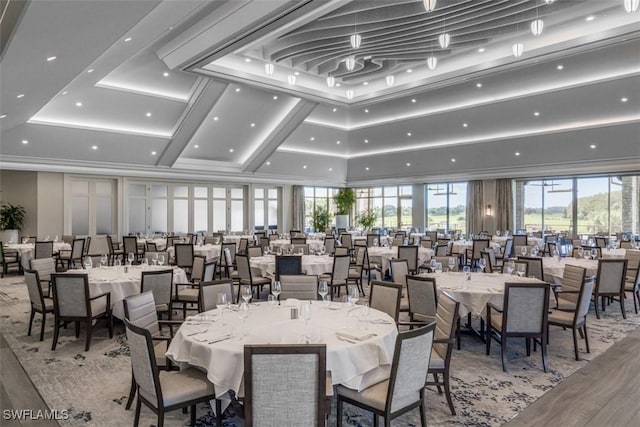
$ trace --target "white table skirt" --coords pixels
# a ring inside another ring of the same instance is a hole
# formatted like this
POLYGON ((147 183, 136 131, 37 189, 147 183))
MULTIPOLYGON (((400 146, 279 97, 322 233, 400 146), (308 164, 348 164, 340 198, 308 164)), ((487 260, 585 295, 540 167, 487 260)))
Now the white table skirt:
MULTIPOLYGON (((332 272, 333 264, 333 257, 326 255, 322 256, 312 255, 302 255, 302 272, 309 275, 320 275, 325 273, 332 272)), ((275 255, 266 255, 261 257, 254 257, 250 258, 250 265, 252 269, 256 270, 264 277, 274 277, 275 273, 275 255)))
MULTIPOLYGON (((319 252, 324 246, 324 240, 311 239, 307 239, 307 243, 309 246, 310 251, 319 252)), ((290 247, 291 243, 290 239, 278 239, 270 241, 270 245, 274 248, 280 248, 287 249, 290 247)))
MULTIPOLYGON (((397 247, 388 248, 382 247, 369 247, 368 252, 370 263, 380 264, 383 271, 389 270, 389 260, 398 258, 398 251, 397 247)), ((418 266, 422 264, 433 256, 433 250, 428 248, 418 247, 418 266)))
MULTIPOLYGON (((221 245, 216 245, 208 244, 206 245, 194 245, 194 255, 199 256, 205 257, 207 261, 219 260, 220 255, 221 251, 221 245)), ((175 247, 171 247, 167 249, 167 252, 171 258, 175 257, 175 247)))
POLYGON ((544 283, 538 279, 497 273, 470 273, 471 280, 466 280, 465 273, 459 272, 448 272, 446 273, 432 273, 422 274, 421 276, 436 278, 436 285, 438 293, 445 291, 451 294, 460 302, 459 313, 461 317, 466 316, 469 312, 473 315, 480 316, 484 318, 486 314, 486 305, 489 301, 500 307, 502 306, 504 295, 505 282, 532 283, 544 283))
MULTIPOLYGON (((127 297, 131 295, 139 294, 141 289, 141 275, 142 271, 164 270, 173 267, 161 266, 148 266, 146 269, 141 266, 133 266, 128 268, 128 272, 124 274, 124 267, 110 267, 94 268, 87 270, 68 270, 68 273, 88 273, 91 296, 98 295, 105 292, 110 292, 111 303, 113 311, 113 316, 121 319, 124 318, 124 310, 122 301, 127 297)), ((182 269, 173 266, 174 276, 173 280, 174 284, 188 282, 186 274, 182 269)))
POLYGON ((543 257, 543 271, 545 280, 552 283, 561 283, 565 265, 571 265, 586 268, 586 277, 597 275, 598 261, 596 260, 580 258, 566 257, 559 260, 555 257, 543 257))
POLYGON ((312 303, 312 317, 306 328, 302 319, 290 320, 290 306, 298 306, 299 301, 287 300, 280 306, 272 306, 262 302, 259 306, 252 305, 244 327, 234 311, 226 311, 221 319, 216 309, 209 312, 204 317, 216 322, 208 324, 199 324, 195 322, 185 322, 177 332, 168 349, 166 355, 180 366, 197 366, 206 370, 208 379, 213 383, 218 397, 225 395, 228 390, 238 391, 244 374, 243 349, 245 344, 266 344, 299 343, 304 335, 311 336, 315 341, 327 344, 327 370, 331 371, 333 385, 341 384, 354 389, 361 390, 385 379, 389 376, 397 330, 394 321, 384 313, 371 309, 367 319, 384 320, 387 324, 374 324, 370 322, 361 322, 349 317, 347 307, 339 303, 331 303, 331 310, 319 303, 312 303), (364 324, 368 328, 365 332, 376 335, 355 344, 339 340, 336 335, 337 331, 363 332, 364 324), (227 334, 233 334, 232 338, 209 344, 207 340, 213 340, 227 334))

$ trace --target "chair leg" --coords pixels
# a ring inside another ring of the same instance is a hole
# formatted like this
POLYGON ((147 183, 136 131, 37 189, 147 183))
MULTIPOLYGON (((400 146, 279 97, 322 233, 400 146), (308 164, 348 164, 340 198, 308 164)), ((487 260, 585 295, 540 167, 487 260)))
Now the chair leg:
POLYGON ((137 385, 134 377, 133 376, 133 370, 132 372, 131 385, 129 394, 128 399, 125 406, 125 409, 128 410, 130 409, 132 404, 135 397, 137 385))
POLYGON ((526 354, 526 355, 528 358, 531 354, 531 342, 530 338, 525 338, 526 354))
POLYGON ((486 340, 485 338, 486 344, 486 355, 490 355, 491 348, 492 334, 491 329, 491 325, 489 324, 487 325, 486 340))
MULTIPOLYGON (((598 297, 597 294, 594 298, 594 306, 596 314, 597 319, 600 319, 600 313, 598 301, 598 297)), ((602 309, 604 312, 604 300, 602 297, 601 301, 602 305, 602 309)))
POLYGON ((548 371, 548 360, 546 342, 546 338, 542 337, 541 341, 540 341, 542 357, 543 367, 544 372, 547 373, 548 371))
POLYGON ((190 406, 190 424, 192 427, 195 426, 196 418, 196 406, 195 404, 190 406))
POLYGON ((584 336, 586 348, 587 353, 590 353, 590 351, 588 337, 587 331, 586 324, 582 326, 582 327, 584 331, 584 336))
POLYGON ((620 302, 621 310, 623 318, 624 319, 626 319, 626 313, 624 301, 622 296, 620 296, 619 300, 620 302))
POLYGON ((425 415, 425 410, 424 403, 422 402, 419 407, 421 427, 427 427, 425 415))
POLYGON ((443 375, 444 384, 445 396, 446 398, 452 415, 455 416, 456 414, 454 407, 450 390, 449 372, 445 371, 443 375))
POLYGON ((109 323, 108 322, 109 334, 109 338, 112 339, 113 337, 113 317, 111 311, 109 311, 107 319, 109 323))
POLYGON ((40 337, 39 341, 43 341, 44 337, 45 326, 46 320, 46 312, 43 312, 42 315, 41 329, 40 333, 40 337))
POLYGON ((92 331, 92 323, 90 319, 87 323, 86 343, 85 344, 85 351, 89 351, 91 341, 92 331))
POLYGON ((32 306, 30 317, 28 332, 28 336, 31 336, 32 327, 32 323, 35 316, 35 312, 32 306))
POLYGON ((343 402, 339 395, 338 397, 337 402, 337 412, 336 416, 337 420, 337 427, 342 427, 343 419, 343 402))
POLYGON ((59 334, 60 322, 56 318, 54 328, 54 333, 52 345, 51 350, 54 351, 55 351, 58 339, 59 334))
POLYGON ((216 398, 215 400, 216 412, 216 427, 222 427, 223 413, 221 406, 221 402, 220 400, 216 398))
POLYGON ((141 407, 141 400, 139 396, 138 397, 136 402, 136 406, 134 420, 134 427, 138 427, 139 426, 139 422, 141 407))
POLYGON ((157 427, 163 427, 164 423, 164 410, 159 410, 158 415, 158 422, 157 427))
POLYGON ((576 328, 573 328, 572 332, 573 332, 574 351, 575 353, 575 360, 579 361, 580 359, 578 351, 578 344, 577 339, 576 328))
POLYGON ((506 362, 506 346, 507 344, 506 339, 503 335, 501 338, 501 351, 502 367, 504 372, 508 372, 506 362))
POLYGON ((80 323, 77 321, 76 320, 74 327, 75 325, 75 337, 78 338, 79 338, 80 330, 80 323))

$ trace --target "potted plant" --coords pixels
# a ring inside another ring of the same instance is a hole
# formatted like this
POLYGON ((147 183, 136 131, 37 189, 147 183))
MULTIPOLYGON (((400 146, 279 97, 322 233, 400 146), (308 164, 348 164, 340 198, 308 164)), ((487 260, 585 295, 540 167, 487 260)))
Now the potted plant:
POLYGON ((336 228, 348 228, 349 224, 349 215, 356 200, 356 195, 354 190, 350 188, 342 188, 332 197, 336 204, 336 211, 335 215, 336 221, 336 228))
POLYGON ((316 232, 324 232, 327 227, 328 227, 330 219, 330 214, 326 207, 316 206, 314 210, 313 210, 311 214, 311 218, 312 226, 316 232))
POLYGON ((13 242, 18 243, 19 235, 19 231, 22 230, 23 225, 26 212, 22 206, 9 203, 4 203, 0 210, 0 230, 2 230, 2 234, 0 237, 3 242, 13 242))
POLYGON ((368 209, 368 210, 361 212, 358 217, 357 222, 366 230, 370 230, 375 224, 378 218, 377 214, 374 210, 368 209))

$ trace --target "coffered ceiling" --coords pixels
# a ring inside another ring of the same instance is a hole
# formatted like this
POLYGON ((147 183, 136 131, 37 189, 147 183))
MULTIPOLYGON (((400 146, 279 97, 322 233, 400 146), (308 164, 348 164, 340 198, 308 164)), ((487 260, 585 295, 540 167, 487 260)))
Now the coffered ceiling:
POLYGON ((640 11, 627 13, 624 0, 437 0, 435 10, 427 12, 422 1, 343 1, 229 0, 225 1, 151 0, 21 1, 4 1, 3 20, 3 42, 0 66, 0 166, 4 168, 234 181, 342 184, 438 181, 487 177, 553 175, 640 170, 640 11), (530 24, 538 18, 544 21, 542 34, 533 36, 530 24), (449 34, 450 46, 441 48, 438 36, 449 34), (520 42, 523 54, 515 58, 512 46, 520 42), (350 42, 354 33, 362 40, 357 49, 350 42), (353 57, 353 71, 346 70, 348 57, 353 57))

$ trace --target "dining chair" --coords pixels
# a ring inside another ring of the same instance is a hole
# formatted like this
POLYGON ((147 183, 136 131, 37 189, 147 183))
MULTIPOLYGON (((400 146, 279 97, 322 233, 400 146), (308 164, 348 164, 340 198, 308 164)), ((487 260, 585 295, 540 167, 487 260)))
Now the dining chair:
POLYGON ((54 258, 43 258, 39 259, 29 259, 29 269, 32 270, 37 271, 39 275, 39 280, 41 284, 42 288, 43 295, 48 298, 52 297, 51 290, 51 275, 56 273, 56 262, 54 258))
POLYGON ((636 250, 626 250, 625 258, 628 262, 627 267, 627 272, 625 280, 625 292, 631 292, 634 303, 634 308, 636 315, 638 312, 638 307, 640 300, 640 251, 636 250))
POLYGON ((556 308, 560 309, 575 310, 579 299, 579 295, 586 277, 586 269, 578 266, 570 265, 565 265, 561 282, 561 288, 556 291, 556 308))
POLYGON ((158 252, 157 244, 154 242, 146 242, 145 245, 145 253, 148 252, 158 252))
POLYGON ((157 415, 157 427, 163 427, 165 413, 177 409, 190 407, 190 425, 195 425, 196 417, 196 405, 214 400, 216 408, 216 425, 221 427, 221 403, 216 398, 214 386, 207 378, 205 372, 194 368, 190 368, 179 371, 159 371, 156 361, 151 333, 146 329, 134 325, 125 318, 126 333, 131 355, 132 367, 138 393, 134 422, 134 426, 138 427, 142 402, 157 415))
POLYGON ((378 416, 383 416, 385 420, 385 426, 391 426, 391 420, 414 409, 419 407, 421 427, 426 427, 424 400, 424 391, 429 365, 435 327, 433 323, 423 327, 399 333, 396 338, 390 376, 387 380, 379 382, 359 392, 339 384, 336 388, 337 400, 337 426, 341 427, 343 423, 343 408, 344 402, 357 406, 373 413, 373 425, 378 426, 378 416))
POLYGON ((163 270, 142 271, 141 276, 140 292, 151 291, 156 305, 156 310, 159 315, 166 313, 169 320, 172 320, 172 305, 173 277, 173 269, 167 269, 163 270))
POLYGON ((337 289, 337 297, 341 296, 340 295, 341 288, 344 287, 347 294, 347 287, 350 263, 350 257, 348 254, 340 255, 336 254, 333 258, 332 272, 323 274, 320 276, 320 280, 326 280, 332 295, 333 295, 337 289))
POLYGON ((175 264, 176 266, 183 269, 187 274, 190 278, 192 270, 194 261, 194 245, 190 243, 174 243, 175 264))
POLYGON ((397 324, 400 311, 400 304, 402 292, 402 285, 394 283, 379 281, 372 281, 370 285, 369 302, 370 308, 382 311, 390 316, 397 324))
POLYGON ((544 280, 543 265, 543 261, 542 257, 536 257, 518 256, 516 260, 525 262, 528 264, 527 273, 527 277, 531 277, 536 278, 540 280, 544 280))
POLYGON ((248 248, 246 253, 249 257, 250 258, 263 256, 263 250, 262 246, 252 246, 248 248))
POLYGON ((380 244, 379 237, 381 237, 377 234, 367 234, 366 237, 366 243, 367 247, 372 247, 381 245, 380 244))
POLYGON ((513 246, 517 247, 528 246, 528 236, 525 234, 519 235, 521 234, 515 234, 512 239, 513 241, 513 246))
POLYGON ((600 311, 598 305, 598 299, 600 299, 601 307, 602 311, 605 311, 605 300, 618 298, 622 315, 626 320, 625 304, 624 300, 625 296, 625 284, 627 265, 628 261, 625 259, 600 259, 598 262, 598 267, 595 286, 593 295, 595 307, 596 317, 600 320, 600 311))
POLYGON ((110 235, 106 235, 107 242, 108 256, 108 261, 109 265, 113 265, 116 258, 120 258, 123 262, 124 261, 123 257, 124 251, 120 248, 118 243, 114 243, 110 235))
POLYGON ((82 267, 82 257, 84 250, 85 239, 74 239, 73 241, 71 250, 61 250, 57 258, 57 262, 61 269, 66 270, 72 266, 76 267, 76 261, 82 267))
POLYGON ((85 351, 89 350, 91 341, 93 321, 103 317, 107 320, 109 332, 109 338, 113 338, 113 328, 111 298, 109 291, 97 295, 91 296, 87 274, 51 274, 54 305, 54 335, 51 350, 56 350, 60 327, 67 322, 75 322, 75 336, 79 338, 80 323, 85 322, 87 327, 85 347, 85 351))
POLYGON ((293 275, 281 274, 279 279, 281 283, 281 293, 277 296, 281 300, 285 300, 291 298, 301 300, 318 300, 319 296, 318 291, 318 276, 314 275, 303 275, 305 274, 293 275))
POLYGON ((581 336, 585 339, 586 352, 590 353, 586 323, 587 316, 591 300, 594 284, 593 280, 585 281, 583 280, 580 284, 578 292, 576 296, 576 303, 573 308, 557 308, 552 310, 548 316, 548 324, 551 326, 558 326, 564 329, 568 328, 572 329, 575 358, 576 361, 580 360, 576 330, 579 331, 581 336))
POLYGON ((193 258, 190 277, 190 282, 196 284, 203 280, 204 271, 204 267, 206 260, 205 256, 194 255, 193 258))
POLYGON ((324 241, 325 253, 329 255, 334 254, 335 250, 335 245, 336 241, 332 235, 327 235, 324 239, 324 241))
POLYGON ((448 256, 449 252, 449 245, 447 244, 443 244, 437 243, 434 249, 434 255, 440 257, 448 256))
POLYGON ((62 238, 62 242, 72 245, 73 241, 77 238, 76 237, 75 235, 63 235, 62 238))
POLYGON ((434 336, 428 371, 433 377, 433 381, 426 380, 425 386, 436 386, 439 393, 443 393, 441 387, 444 387, 444 392, 452 415, 456 416, 450 389, 450 376, 451 356, 454 345, 459 338, 459 309, 460 303, 453 296, 446 292, 442 292, 439 298, 436 311, 434 336), (441 381, 439 375, 443 375, 441 381))
POLYGON ((52 299, 44 297, 42 286, 40 282, 38 271, 32 270, 24 270, 24 277, 27 287, 31 305, 31 309, 28 332, 28 336, 31 336, 33 320, 36 313, 42 314, 40 337, 39 341, 43 341, 45 328, 46 314, 54 312, 54 305, 52 299))
POLYGON ((334 251, 334 255, 337 256, 342 256, 349 255, 349 248, 340 246, 339 247, 335 247, 334 251))
POLYGON ((269 293, 271 293, 271 279, 269 278, 260 276, 254 277, 250 265, 249 257, 245 254, 238 253, 236 256, 236 261, 239 280, 238 293, 236 301, 240 301, 240 296, 242 287, 247 286, 251 287, 252 295, 255 290, 256 299, 260 298, 260 292, 265 285, 269 285, 269 293))
POLYGON ((436 279, 431 277, 413 276, 406 276, 408 303, 409 318, 411 322, 420 322, 424 324, 428 324, 436 320, 438 301, 436 285, 436 279))
POLYGON ((199 312, 206 312, 217 308, 218 299, 218 295, 225 293, 227 296, 227 300, 232 304, 234 300, 233 295, 234 293, 233 280, 228 278, 227 279, 223 279, 201 282, 199 288, 198 308, 199 312))
POLYGON ((328 411, 326 400, 327 394, 333 392, 328 390, 326 366, 326 344, 286 344, 284 345, 244 345, 244 422, 247 427, 267 425, 276 426, 325 426, 325 417, 328 411))
POLYGON ((392 240, 391 246, 396 247, 398 247, 404 245, 405 240, 401 237, 394 237, 392 240))
POLYGON ((219 263, 220 277, 224 276, 229 277, 234 270, 235 266, 236 245, 232 241, 227 243, 222 243, 219 263), (226 255, 227 251, 229 255, 228 260, 226 255))
POLYGON ((303 255, 309 255, 310 253, 309 248, 309 244, 295 244, 291 245, 293 255, 294 254, 299 254, 300 250, 302 250, 303 255))
POLYGON ((546 283, 512 283, 506 282, 502 307, 497 306, 491 302, 487 303, 486 355, 490 355, 492 339, 501 344, 502 370, 507 373, 507 338, 524 337, 526 345, 526 355, 530 357, 531 349, 531 340, 534 339, 534 350, 536 343, 540 344, 544 372, 548 372, 547 347, 548 319, 550 286, 546 283))
POLYGON ((276 255, 275 260, 275 280, 280 280, 280 275, 302 275, 302 262, 301 257, 293 255, 276 255))
MULTIPOLYGON (((153 292, 150 290, 126 297, 123 301, 125 319, 138 327, 144 328, 150 332, 153 342, 153 349, 157 365, 159 369, 168 370, 172 369, 172 365, 169 359, 165 356, 170 342, 173 337, 173 327, 181 324, 182 320, 158 320, 156 307, 157 303, 154 299, 153 292), (161 326, 168 326, 169 331, 169 335, 161 333, 161 326)), ((130 409, 135 396, 137 387, 134 376, 132 371, 132 377, 130 391, 125 407, 126 410, 130 409)))
POLYGON ((350 266, 349 270, 348 281, 354 282, 358 288, 362 297, 366 297, 362 282, 362 275, 365 270, 364 263, 368 259, 366 246, 356 246, 354 250, 355 250, 355 263, 350 266))
POLYGON ((34 257, 32 257, 36 259, 47 258, 53 258, 53 241, 36 241, 34 248, 34 257))
POLYGON ((477 239, 472 241, 472 248, 466 250, 467 264, 472 267, 477 266, 477 262, 481 259, 483 251, 489 247, 489 240, 483 239, 477 239))
POLYGON ((349 233, 342 233, 341 235, 340 233, 340 238, 341 246, 349 249, 350 251, 353 247, 353 242, 352 235, 349 233))
POLYGON ((92 239, 89 235, 85 239, 85 243, 83 249, 83 258, 89 256, 92 239))
POLYGON ((397 250, 398 252, 398 259, 406 259, 408 264, 408 269, 410 274, 417 274, 418 270, 418 246, 413 245, 409 246, 398 246, 397 250))
POLYGON ((123 236, 123 261, 127 262, 129 254, 133 254, 134 258, 133 263, 138 263, 144 254, 144 249, 140 249, 137 244, 138 239, 135 235, 133 236, 123 236))
POLYGON ((307 244, 307 240, 306 237, 291 237, 290 239, 290 243, 293 245, 303 245, 307 244))
POLYGON ((629 250, 630 249, 634 249, 634 246, 632 241, 623 241, 625 240, 621 241, 619 246, 621 249, 625 249, 629 250))
MULTIPOLYGON (((457 257, 445 256, 435 256, 430 259, 435 259, 436 263, 440 263, 443 267, 443 271, 446 270, 453 272, 457 272, 460 271, 459 266, 459 260, 457 257), (449 262, 450 258, 454 258, 455 259, 455 263, 452 269, 449 266, 449 262)), ((430 269, 432 268, 428 267, 430 271, 430 269)))
POLYGON ((427 249, 433 249, 433 242, 431 239, 424 237, 420 239, 420 246, 427 249))
POLYGON ((20 274, 22 271, 22 266, 20 258, 18 251, 5 250, 4 243, 0 240, 0 262, 2 265, 1 275, 0 277, 4 277, 5 274, 8 274, 10 268, 15 267, 20 274))
POLYGON ((176 236, 168 236, 167 239, 167 243, 166 247, 167 249, 174 246, 176 242, 178 242, 181 240, 180 237, 176 236))
POLYGON ((237 253, 240 254, 246 254, 249 244, 248 239, 246 238, 241 238, 239 241, 237 249, 237 253))

